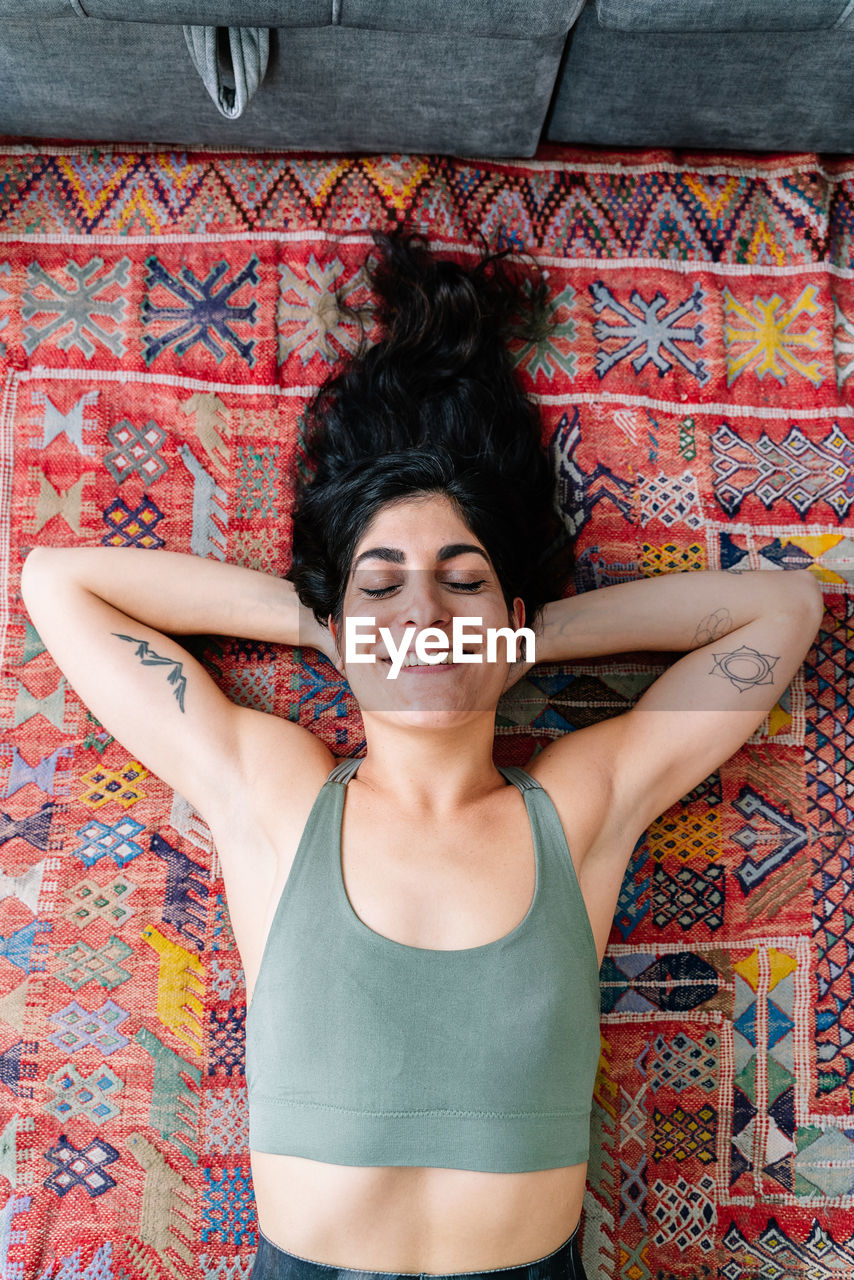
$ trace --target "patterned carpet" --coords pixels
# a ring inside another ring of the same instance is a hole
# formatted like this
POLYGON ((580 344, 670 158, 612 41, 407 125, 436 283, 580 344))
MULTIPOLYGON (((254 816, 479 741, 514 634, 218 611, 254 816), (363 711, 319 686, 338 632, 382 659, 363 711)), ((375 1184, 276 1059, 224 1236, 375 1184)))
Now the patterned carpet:
MULTIPOLYGON (((440 250, 470 252, 479 237, 533 252, 548 272, 555 325, 548 336, 513 353, 522 380, 540 404, 567 527, 577 540, 576 591, 683 569, 809 567, 825 586, 826 616, 811 653, 777 707, 737 755, 652 825, 632 856, 603 969, 602 1049, 582 1249, 591 1280, 813 1280, 854 1276, 854 878, 851 847, 850 512, 854 498, 854 160, 815 157, 545 148, 534 161, 277 155, 0 145, 0 642, 0 896, 0 1274, 13 1280, 240 1280, 248 1275, 258 1238, 249 1167, 242 1042, 246 994, 207 826, 93 719, 47 655, 19 597, 20 563, 36 543, 166 547, 282 573, 289 562, 290 516, 305 400, 356 337, 335 304, 368 299, 362 268, 371 228, 408 220, 440 250)), ((630 655, 535 670, 500 705, 496 762, 523 764, 552 738, 627 708, 670 661, 670 655, 630 655)), ((359 715, 333 667, 314 653, 208 636, 197 652, 233 700, 301 720, 341 756, 364 748, 359 715)))

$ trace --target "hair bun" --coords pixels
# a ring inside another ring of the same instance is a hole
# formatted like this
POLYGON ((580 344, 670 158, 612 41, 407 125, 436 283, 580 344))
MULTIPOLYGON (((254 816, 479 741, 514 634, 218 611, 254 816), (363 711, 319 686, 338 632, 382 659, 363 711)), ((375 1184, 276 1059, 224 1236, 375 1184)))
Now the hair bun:
POLYGON ((381 340, 365 350, 365 342, 347 366, 321 388, 309 409, 308 467, 312 475, 328 477, 348 467, 356 458, 413 448, 434 448, 441 444, 463 457, 516 466, 523 437, 539 433, 539 417, 517 384, 506 343, 511 337, 535 334, 541 328, 545 282, 538 273, 507 261, 507 251, 483 256, 472 267, 433 256, 420 235, 374 233, 379 255, 367 266, 376 301, 373 309, 382 331, 381 340))

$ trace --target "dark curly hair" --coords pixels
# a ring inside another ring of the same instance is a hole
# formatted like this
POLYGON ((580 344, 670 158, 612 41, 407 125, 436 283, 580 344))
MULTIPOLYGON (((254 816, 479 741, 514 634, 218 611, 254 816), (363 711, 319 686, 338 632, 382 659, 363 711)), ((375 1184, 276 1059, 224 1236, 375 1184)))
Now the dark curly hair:
POLYGON ((387 502, 429 493, 445 494, 490 555, 510 614, 514 597, 523 598, 526 625, 532 627, 546 602, 560 597, 574 563, 573 551, 555 507, 555 473, 543 444, 540 416, 515 379, 507 345, 514 337, 537 339, 543 332, 547 286, 539 272, 507 261, 507 252, 485 254, 471 267, 433 256, 420 236, 374 233, 380 257, 368 267, 382 339, 366 349, 365 339, 347 366, 324 384, 308 407, 306 473, 298 489, 293 515, 293 554, 288 576, 301 601, 325 627, 330 613, 340 628, 345 593, 355 549, 370 521, 387 502))

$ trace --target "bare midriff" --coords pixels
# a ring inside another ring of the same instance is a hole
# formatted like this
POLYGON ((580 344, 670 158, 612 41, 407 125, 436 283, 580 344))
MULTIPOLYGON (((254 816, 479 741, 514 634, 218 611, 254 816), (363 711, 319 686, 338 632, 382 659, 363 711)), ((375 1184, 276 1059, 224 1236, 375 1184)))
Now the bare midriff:
POLYGON ((255 1152, 250 1153, 259 1224, 265 1236, 285 1251, 323 1264, 351 1269, 419 1274, 490 1270, 533 1262, 559 1248, 572 1233, 579 1220, 586 1182, 586 1164, 518 1173, 498 1173, 430 1167, 371 1167, 338 1165, 297 1157, 255 1152))

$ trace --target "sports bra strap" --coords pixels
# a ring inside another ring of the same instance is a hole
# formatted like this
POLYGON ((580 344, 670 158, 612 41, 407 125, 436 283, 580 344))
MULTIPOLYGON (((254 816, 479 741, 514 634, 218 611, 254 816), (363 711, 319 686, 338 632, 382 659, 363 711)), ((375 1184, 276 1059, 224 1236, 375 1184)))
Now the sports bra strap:
MULTIPOLYGON (((346 785, 349 780, 361 764, 363 757, 355 757, 341 759, 329 773, 327 781, 340 783, 346 785)), ((508 781, 518 786, 520 790, 542 789, 539 783, 519 766, 497 766, 508 781)))
POLYGON ((539 822, 542 826, 544 843, 549 850, 561 850, 561 858, 565 857, 571 864, 572 860, 561 818, 550 795, 541 784, 524 770, 516 766, 507 766, 501 770, 510 782, 516 782, 522 791, 531 791, 531 803, 538 816, 539 822))
POLYGON ((497 766, 499 769, 510 782, 515 782, 518 787, 522 790, 535 789, 542 789, 539 783, 524 770, 521 767, 509 765, 511 766, 497 766))
POLYGON ((339 782, 345 785, 362 762, 363 757, 355 757, 351 758, 345 758, 338 762, 330 772, 327 778, 327 782, 339 782))

